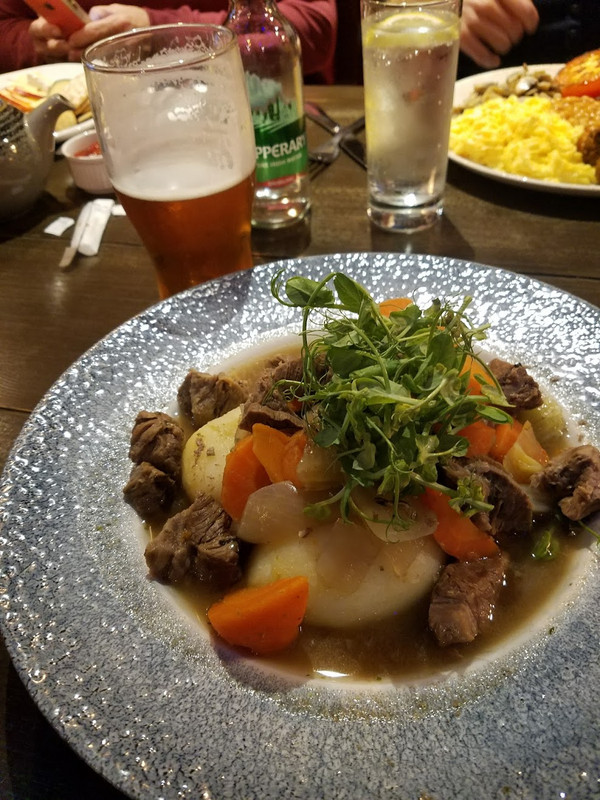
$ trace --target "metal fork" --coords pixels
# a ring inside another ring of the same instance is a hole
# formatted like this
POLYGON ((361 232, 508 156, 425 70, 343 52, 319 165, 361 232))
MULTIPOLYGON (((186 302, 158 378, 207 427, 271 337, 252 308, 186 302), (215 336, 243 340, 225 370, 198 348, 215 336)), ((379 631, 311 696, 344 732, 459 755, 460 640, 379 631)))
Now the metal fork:
POLYGON ((338 158, 341 149, 340 145, 345 138, 353 135, 364 128, 365 120, 361 117, 349 125, 342 127, 336 124, 332 131, 334 135, 324 143, 309 151, 309 158, 311 162, 321 168, 329 165, 338 158))
POLYGON ((325 166, 329 165, 338 158, 340 151, 340 139, 339 134, 337 134, 321 145, 309 151, 309 159, 314 163, 325 166))

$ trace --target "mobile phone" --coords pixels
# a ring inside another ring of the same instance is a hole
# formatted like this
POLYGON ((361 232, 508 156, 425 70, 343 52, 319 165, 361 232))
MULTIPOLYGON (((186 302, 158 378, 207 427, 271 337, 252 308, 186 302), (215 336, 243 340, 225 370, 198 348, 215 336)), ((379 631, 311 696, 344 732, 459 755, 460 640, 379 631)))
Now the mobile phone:
POLYGON ((89 20, 87 13, 83 10, 75 0, 25 0, 26 4, 31 8, 40 16, 60 28, 66 38, 84 26, 89 20))

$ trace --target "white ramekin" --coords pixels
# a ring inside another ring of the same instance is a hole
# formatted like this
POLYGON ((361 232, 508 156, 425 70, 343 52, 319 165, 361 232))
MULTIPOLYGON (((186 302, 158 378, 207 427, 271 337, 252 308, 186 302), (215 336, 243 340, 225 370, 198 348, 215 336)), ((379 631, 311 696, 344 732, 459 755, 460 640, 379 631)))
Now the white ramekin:
POLYGON ((98 141, 96 131, 92 130, 77 135, 67 140, 62 146, 62 153, 67 160, 74 182, 78 187, 91 194, 108 194, 114 191, 104 164, 103 155, 79 156, 75 155, 98 141))

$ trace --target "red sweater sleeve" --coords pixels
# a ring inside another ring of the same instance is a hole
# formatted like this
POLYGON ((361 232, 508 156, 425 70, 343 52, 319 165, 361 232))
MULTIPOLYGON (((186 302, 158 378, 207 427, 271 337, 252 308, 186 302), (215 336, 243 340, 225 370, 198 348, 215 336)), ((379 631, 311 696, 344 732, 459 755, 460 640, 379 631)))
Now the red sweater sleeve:
MULTIPOLYGON (((337 32, 337 9, 335 0, 281 0, 278 4, 280 10, 291 23, 299 34, 302 49, 303 69, 305 75, 321 72, 326 73, 331 70, 335 48, 337 32)), ((198 21, 222 24, 227 12, 219 0, 197 1, 192 5, 181 6, 175 9, 146 6, 152 24, 163 24, 173 22, 189 22, 198 21), (208 6, 212 6, 211 10, 200 10, 200 6, 204 9, 208 6), (220 5, 224 10, 218 10, 214 7, 220 5)))
MULTIPOLYGON (((280 0, 279 5, 281 11, 297 30, 301 42, 304 74, 327 73, 332 67, 337 31, 337 13, 336 0, 280 0)), ((28 29, 36 14, 21 0, 0 0, 0 72, 24 68, 38 64, 28 29)), ((146 8, 152 25, 174 22, 205 22, 221 24, 225 20, 229 0, 192 0, 189 5, 176 6, 178 0, 147 0, 130 5, 142 5, 146 8), (165 7, 165 2, 171 2, 175 7, 165 7)), ((81 6, 87 11, 93 6, 102 4, 101 0, 79 0, 81 6)))
POLYGON ((302 47, 303 69, 305 75, 332 70, 333 61, 337 35, 337 8, 335 0, 280 0, 279 7, 281 11, 298 32, 302 47))
POLYGON ((20 0, 0 0, 0 72, 5 72, 37 65, 38 62, 29 33, 29 27, 36 15, 27 5, 20 0))

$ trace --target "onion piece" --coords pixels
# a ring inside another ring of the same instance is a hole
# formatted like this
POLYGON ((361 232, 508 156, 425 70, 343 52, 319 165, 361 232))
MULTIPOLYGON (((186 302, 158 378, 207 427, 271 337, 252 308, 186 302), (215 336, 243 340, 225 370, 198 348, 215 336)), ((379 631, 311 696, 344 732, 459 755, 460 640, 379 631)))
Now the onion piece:
POLYGON ((407 584, 419 583, 427 579, 431 572, 431 563, 432 553, 437 549, 442 553, 432 537, 421 537, 417 540, 413 540, 411 549, 407 549, 406 543, 397 543, 389 544, 382 552, 386 562, 392 569, 395 575, 407 584))
POLYGON ((309 441, 305 449, 302 457, 297 467, 297 476, 303 488, 308 491, 319 491, 341 486, 343 482, 343 477, 339 463, 336 456, 335 450, 322 448, 309 441))
POLYGON ((280 542, 303 535, 314 523, 304 513, 304 508, 307 504, 306 500, 290 481, 284 481, 265 486, 252 493, 248 500, 238 527, 237 534, 240 539, 255 544, 264 544, 280 542))
POLYGON ((363 489, 353 491, 352 497, 357 507, 364 516, 364 522, 376 536, 384 542, 393 543, 409 541, 430 535, 434 532, 437 526, 437 518, 434 512, 418 497, 408 497, 399 502, 399 509, 406 520, 405 529, 399 524, 391 525, 392 508, 391 503, 378 497, 374 493, 363 489))

